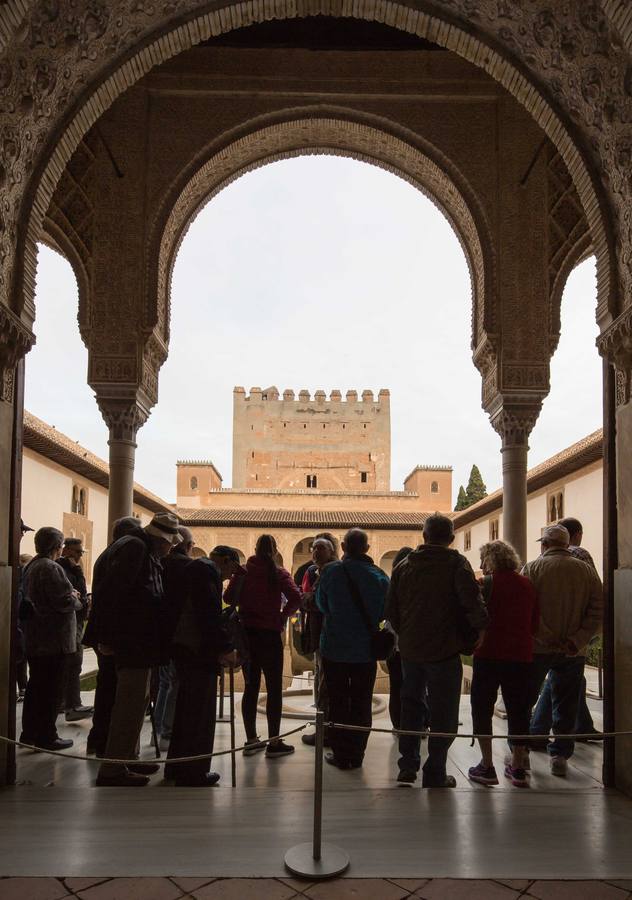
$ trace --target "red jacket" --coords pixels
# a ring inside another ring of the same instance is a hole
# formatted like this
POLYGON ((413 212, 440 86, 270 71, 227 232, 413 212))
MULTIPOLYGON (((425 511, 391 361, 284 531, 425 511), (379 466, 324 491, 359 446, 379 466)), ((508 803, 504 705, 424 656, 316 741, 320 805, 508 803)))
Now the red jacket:
POLYGON ((527 578, 511 571, 504 571, 493 574, 491 595, 488 604, 490 619, 482 646, 474 652, 476 657, 494 660, 529 662, 533 659, 534 636, 539 627, 539 607, 534 586, 527 578))
POLYGON ((237 605, 244 627, 249 628, 276 631, 283 631, 289 616, 298 609, 301 603, 301 593, 292 578, 289 572, 282 568, 278 568, 276 585, 270 583, 269 568, 265 561, 253 556, 247 560, 245 567, 233 575, 224 595, 225 603, 237 605))

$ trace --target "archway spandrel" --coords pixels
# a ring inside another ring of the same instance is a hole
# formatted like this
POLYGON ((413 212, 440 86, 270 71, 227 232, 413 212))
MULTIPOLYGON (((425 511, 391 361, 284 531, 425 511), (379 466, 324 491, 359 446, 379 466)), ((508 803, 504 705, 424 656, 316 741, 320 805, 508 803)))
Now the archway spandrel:
MULTIPOLYGON (((34 5, 25 17, 24 3, 13 0, 6 20, 25 21, 4 48, 0 81, 0 104, 8 115, 8 130, 19 121, 19 133, 8 134, 0 161, 8 194, 1 250, 3 261, 0 285, 6 295, 10 285, 17 246, 19 208, 26 197, 30 220, 17 274, 25 273, 25 284, 14 283, 16 309, 32 302, 35 269, 34 246, 55 185, 78 141, 119 94, 155 65, 210 36, 265 19, 325 14, 349 16, 384 22, 440 44, 485 69, 521 101, 556 144, 574 180, 590 225, 597 259, 600 308, 613 311, 632 281, 632 259, 627 251, 617 250, 619 293, 610 290, 609 236, 602 221, 607 197, 613 208, 620 242, 632 245, 632 226, 625 224, 624 214, 632 195, 632 188, 618 149, 621 123, 629 121, 632 98, 625 88, 629 58, 619 40, 611 46, 611 25, 597 0, 568 2, 561 8, 541 0, 525 5, 484 0, 419 0, 415 9, 395 3, 339 4, 278 0, 273 9, 259 0, 210 12, 210 4, 184 0, 175 9, 153 5, 94 0, 89 14, 68 0, 46 6, 34 5), (609 184, 598 184, 599 162, 609 174, 609 184), (579 135, 582 150, 570 137, 570 127, 579 135), (468 33, 474 21, 478 36, 468 33), (595 109, 605 109, 606 115, 595 115, 595 109), (553 111, 560 110, 567 124, 553 111)), ((618 7, 609 2, 606 8, 624 22, 618 7)))

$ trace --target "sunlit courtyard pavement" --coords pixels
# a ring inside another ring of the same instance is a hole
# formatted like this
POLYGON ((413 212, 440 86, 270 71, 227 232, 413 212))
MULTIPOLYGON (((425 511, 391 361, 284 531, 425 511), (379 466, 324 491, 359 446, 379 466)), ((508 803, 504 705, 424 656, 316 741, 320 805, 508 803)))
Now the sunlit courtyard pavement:
MULTIPOLYGON (((167 900, 184 897, 289 900, 293 898, 398 898, 500 900, 521 896, 550 900, 624 900, 632 894, 632 801, 601 787, 601 749, 599 744, 579 745, 565 780, 551 776, 546 756, 532 753, 531 790, 517 790, 506 782, 491 790, 468 782, 467 769, 479 760, 468 740, 456 740, 450 753, 449 772, 457 778, 457 789, 427 791, 396 786, 397 742, 390 733, 372 734, 363 770, 342 772, 325 765, 324 839, 345 849, 352 860, 346 878, 314 885, 289 879, 282 863, 287 849, 311 838, 314 751, 300 742, 300 733, 289 739, 297 749, 292 757, 271 760, 262 755, 237 759, 237 788, 230 787, 230 755, 216 758, 213 767, 222 775, 220 786, 209 790, 178 788, 166 784, 158 773, 144 790, 94 788, 95 764, 18 751, 19 785, 0 791, 0 899, 50 900, 75 896, 92 900, 125 900, 144 897, 167 900)), ((89 722, 60 726, 61 734, 75 737, 74 751, 83 753, 89 722)), ((229 724, 218 724, 216 750, 230 747, 229 724)), ((462 731, 470 730, 469 698, 462 698, 462 731)), ((494 750, 501 783, 504 742, 497 741, 494 750)), ((143 733, 142 756, 151 759, 148 722, 143 733)), ((310 702, 308 697, 288 697, 287 710, 310 702)), ((301 726, 301 720, 285 718, 283 730, 301 726)), ((591 700, 597 728, 600 724, 600 705, 591 700)), ((389 727, 383 712, 375 718, 375 726, 389 727)), ((237 743, 243 739, 238 707, 237 743)), ((506 723, 495 719, 495 727, 501 732, 506 723)))

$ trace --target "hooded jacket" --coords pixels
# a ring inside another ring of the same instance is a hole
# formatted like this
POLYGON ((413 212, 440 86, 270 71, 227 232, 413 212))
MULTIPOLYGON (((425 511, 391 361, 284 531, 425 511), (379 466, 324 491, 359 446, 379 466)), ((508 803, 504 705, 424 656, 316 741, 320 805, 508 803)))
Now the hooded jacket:
POLYGON ((540 607, 540 623, 535 639, 534 654, 565 653, 568 640, 572 642, 578 650, 577 656, 585 656, 589 640, 601 631, 603 611, 603 591, 601 582, 595 570, 587 563, 575 558, 570 551, 563 548, 550 548, 535 560, 526 564, 522 573, 532 581, 537 594, 540 607))
POLYGON ((247 561, 245 567, 233 575, 224 595, 225 603, 237 605, 243 625, 248 628, 282 632, 289 617, 299 608, 301 601, 301 594, 289 572, 278 566, 274 582, 270 578, 270 568, 265 560, 252 555, 247 561))
POLYGON ((399 638, 399 648, 403 660, 420 663, 440 661, 461 652, 465 645, 463 630, 466 625, 477 631, 483 630, 488 622, 488 614, 469 561, 456 550, 437 545, 424 544, 419 547, 394 569, 387 601, 386 616, 399 638))

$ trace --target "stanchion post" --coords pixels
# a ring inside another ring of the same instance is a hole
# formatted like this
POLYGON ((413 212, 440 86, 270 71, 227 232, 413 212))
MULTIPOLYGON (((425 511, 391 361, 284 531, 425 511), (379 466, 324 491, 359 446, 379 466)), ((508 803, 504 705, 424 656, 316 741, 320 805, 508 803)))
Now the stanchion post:
POLYGON ((341 874, 349 867, 349 856, 342 848, 322 842, 323 760, 325 723, 323 711, 317 710, 316 717, 315 766, 314 777, 313 832, 312 841, 297 845, 288 850, 285 856, 285 865, 293 875, 312 880, 327 879, 341 874))
POLYGON ((229 691, 230 713, 230 736, 232 752, 231 753, 231 775, 232 787, 236 788, 236 752, 235 748, 236 744, 235 735, 235 707, 234 684, 234 669, 231 665, 229 669, 229 691))

